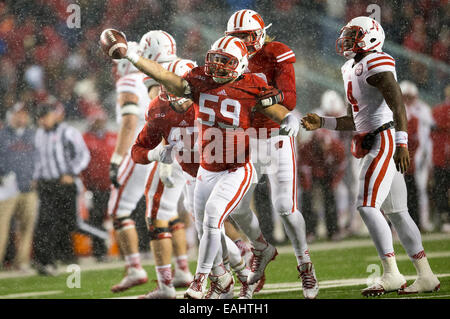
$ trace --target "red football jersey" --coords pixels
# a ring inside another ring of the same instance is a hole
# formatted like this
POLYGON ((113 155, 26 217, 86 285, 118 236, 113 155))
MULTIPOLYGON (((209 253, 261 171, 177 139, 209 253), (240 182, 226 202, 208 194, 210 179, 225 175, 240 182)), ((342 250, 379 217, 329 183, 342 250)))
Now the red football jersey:
POLYGON ((197 137, 195 133, 196 129, 194 122, 195 118, 195 112, 194 107, 190 107, 185 113, 179 113, 173 110, 168 101, 163 100, 158 96, 150 102, 146 115, 146 124, 138 136, 132 148, 132 157, 135 162, 141 164, 149 164, 147 156, 148 151, 155 148, 161 142, 162 137, 169 143, 173 143, 182 139, 186 146, 184 149, 176 152, 176 157, 181 166, 184 171, 195 177, 199 166, 199 158, 195 144, 197 137))
MULTIPOLYGON (((294 109, 296 105, 296 95, 295 72, 293 65, 296 60, 294 52, 286 45, 277 41, 273 41, 264 44, 263 47, 250 58, 248 67, 251 73, 262 73, 265 75, 268 84, 281 90, 284 96, 284 100, 281 104, 290 110, 294 109)), ((261 113, 258 112, 254 114, 254 124, 255 128, 280 128, 279 124, 273 121, 261 113)))
POLYGON ((216 82, 204 73, 204 67, 197 67, 185 76, 190 86, 200 132, 199 139, 200 158, 202 167, 210 171, 222 171, 245 165, 249 159, 249 147, 248 132, 243 131, 253 126, 252 119, 253 108, 258 102, 257 95, 264 89, 270 88, 262 78, 252 73, 246 73, 234 82, 222 84, 216 82))

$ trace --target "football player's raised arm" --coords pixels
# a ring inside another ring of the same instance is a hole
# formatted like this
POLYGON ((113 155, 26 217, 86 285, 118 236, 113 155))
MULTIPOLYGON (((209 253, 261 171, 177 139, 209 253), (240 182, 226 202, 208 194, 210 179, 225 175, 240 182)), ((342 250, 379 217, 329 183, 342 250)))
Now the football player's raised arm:
POLYGON ((259 107, 261 108, 257 108, 257 112, 258 111, 265 115, 280 125, 284 117, 291 111, 284 106, 280 104, 275 104, 265 108, 259 107))
POLYGON ((130 61, 142 72, 148 75, 161 84, 165 86, 168 91, 176 96, 183 97, 188 86, 187 81, 173 73, 165 69, 158 63, 152 60, 147 59, 140 56, 135 52, 131 52, 125 57, 130 61))

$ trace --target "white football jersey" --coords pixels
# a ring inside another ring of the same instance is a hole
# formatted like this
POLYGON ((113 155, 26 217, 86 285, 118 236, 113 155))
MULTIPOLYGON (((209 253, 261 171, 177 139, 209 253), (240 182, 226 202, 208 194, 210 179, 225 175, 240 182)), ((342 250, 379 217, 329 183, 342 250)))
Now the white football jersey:
MULTIPOLYGON (((124 92, 135 94, 138 98, 138 102, 139 112, 138 116, 139 118, 138 126, 136 130, 135 138, 141 130, 145 124, 145 114, 147 109, 150 102, 150 97, 149 99, 147 88, 144 83, 145 74, 140 72, 134 72, 126 75, 120 78, 116 83, 116 94, 124 92)), ((116 103, 116 120, 120 125, 122 116, 121 115, 120 105, 116 103)))
POLYGON ((366 56, 356 64, 354 59, 349 60, 342 66, 341 70, 345 86, 346 96, 347 102, 352 106, 352 110, 355 126, 357 132, 365 132, 372 131, 384 124, 393 120, 393 114, 380 91, 376 87, 372 86, 367 83, 367 78, 375 74, 389 71, 394 74, 395 79, 397 79, 395 67, 395 60, 389 55, 383 52, 376 52, 366 56))

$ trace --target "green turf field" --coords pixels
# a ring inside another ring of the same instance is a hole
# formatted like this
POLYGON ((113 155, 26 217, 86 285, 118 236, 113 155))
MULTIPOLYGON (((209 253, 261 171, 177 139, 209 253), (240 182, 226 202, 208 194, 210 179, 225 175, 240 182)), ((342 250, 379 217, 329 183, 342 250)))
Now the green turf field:
MULTIPOLYGON (((381 265, 377 258, 376 250, 368 238, 364 238, 336 243, 319 243, 310 246, 311 257, 315 265, 317 278, 321 289, 317 298, 340 299, 351 299, 366 298, 361 296, 360 290, 366 286, 367 278, 373 273, 366 271, 369 265, 378 265, 381 270, 381 265)), ((67 283, 70 273, 64 273, 56 277, 31 276, 18 278, 0 278, 0 299, 11 298, 49 298, 54 299, 77 298, 111 298, 134 297, 143 294, 156 287, 154 267, 149 265, 145 267, 149 275, 149 280, 147 284, 135 287, 125 292, 114 294, 110 292, 110 287, 121 279, 123 274, 123 268, 100 270, 82 270, 80 276, 80 288, 68 288, 67 283)), ((294 299, 303 298, 300 281, 297 279, 296 262, 290 247, 282 247, 275 261, 271 262, 266 271, 266 285, 260 293, 255 295, 255 299, 294 299)), ((424 246, 433 270, 439 277, 441 284, 441 290, 437 293, 408 296, 399 296, 394 292, 377 298, 441 298, 450 299, 450 235, 438 234, 434 236, 424 237, 424 246)), ((408 280, 408 285, 414 281, 415 270, 412 264, 406 256, 404 250, 397 242, 395 246, 399 269, 408 280)), ((181 298, 185 289, 178 289, 178 298, 181 298)), ((195 271, 195 262, 190 262, 191 271, 195 271)), ((236 296, 237 298, 239 286, 235 285, 236 296)))

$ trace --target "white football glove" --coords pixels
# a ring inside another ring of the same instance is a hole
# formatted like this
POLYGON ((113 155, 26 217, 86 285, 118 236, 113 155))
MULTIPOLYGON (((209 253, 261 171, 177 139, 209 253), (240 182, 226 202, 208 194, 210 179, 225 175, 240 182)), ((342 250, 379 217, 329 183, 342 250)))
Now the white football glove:
POLYGON ((147 157, 148 158, 150 162, 156 161, 167 164, 171 164, 173 161, 173 148, 176 144, 163 145, 161 142, 157 147, 153 149, 148 152, 147 157))
POLYGON ((172 164, 166 164, 161 162, 157 165, 159 165, 159 176, 162 182, 165 186, 169 188, 173 188, 175 186, 175 182, 172 176, 172 164))
POLYGON ((280 135, 297 136, 298 133, 300 128, 300 122, 293 114, 289 113, 284 117, 280 125, 280 135))

